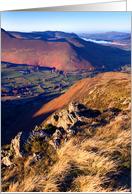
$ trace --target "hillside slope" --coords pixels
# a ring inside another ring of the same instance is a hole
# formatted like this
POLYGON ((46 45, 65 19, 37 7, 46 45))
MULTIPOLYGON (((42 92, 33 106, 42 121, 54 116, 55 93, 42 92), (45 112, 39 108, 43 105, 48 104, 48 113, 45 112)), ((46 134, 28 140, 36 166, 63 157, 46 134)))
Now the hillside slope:
POLYGON ((40 66, 49 67, 53 68, 54 67, 59 70, 66 71, 74 71, 78 70, 85 69, 91 70, 97 68, 104 68, 108 71, 120 68, 120 67, 131 63, 131 58, 130 60, 131 53, 118 49, 106 46, 99 45, 94 43, 85 41, 79 38, 72 37, 64 38, 58 38, 55 40, 29 40, 17 38, 12 37, 12 36, 2 29, 1 30, 1 60, 7 62, 18 64, 24 64, 40 66))
MULTIPOLYGON (((128 74, 111 72, 110 73, 106 73, 100 74, 97 76, 93 78, 84 79, 80 81, 79 81, 70 88, 65 94, 60 96, 60 97, 54 99, 48 103, 44 104, 43 106, 39 107, 39 111, 38 108, 36 108, 31 111, 22 118, 14 122, 9 128, 8 133, 11 138, 18 133, 18 129, 20 132, 21 130, 27 132, 27 131, 31 131, 34 127, 35 125, 39 125, 44 120, 48 117, 54 112, 60 108, 64 106, 64 107, 71 101, 75 101, 80 102, 84 104, 85 102, 85 105, 87 101, 84 100, 86 95, 88 95, 90 91, 94 90, 97 86, 105 83, 112 79, 130 79, 130 75, 128 74)), ((110 99, 113 100, 113 99, 114 98, 110 99)))
POLYGON ((56 111, 45 120, 40 125, 30 132, 20 132, 12 140, 10 145, 4 145, 2 148, 2 172, 1 170, 2 178, 1 183, 2 187, 2 191, 13 192, 114 192, 131 192, 131 78, 129 74, 111 72, 100 74, 93 78, 80 81, 74 85, 63 95, 53 100, 42 107, 33 117, 40 115, 44 111, 56 111))

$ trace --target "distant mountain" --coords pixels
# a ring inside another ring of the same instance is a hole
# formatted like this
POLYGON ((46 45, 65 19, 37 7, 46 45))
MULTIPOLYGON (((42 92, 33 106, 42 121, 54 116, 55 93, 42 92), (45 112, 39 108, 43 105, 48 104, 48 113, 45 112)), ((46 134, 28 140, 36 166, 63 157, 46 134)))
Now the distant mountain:
POLYGON ((84 38, 88 38, 98 40, 103 40, 116 41, 124 38, 130 35, 130 33, 126 33, 122 32, 110 31, 112 32, 98 33, 82 33, 79 34, 78 33, 79 37, 84 38))
POLYGON ((8 31, 8 33, 9 33, 17 38, 30 39, 46 39, 44 40, 49 39, 63 38, 70 37, 76 37, 76 38, 79 36, 74 33, 69 33, 58 31, 34 31, 29 33, 25 32, 18 32, 12 31, 8 31))
POLYGON ((103 67, 107 71, 116 69, 127 64, 131 64, 131 53, 118 49, 110 47, 97 44, 91 42, 85 41, 80 38, 72 37, 69 35, 71 37, 62 38, 62 36, 67 35, 67 33, 59 32, 51 32, 47 31, 50 37, 56 34, 57 38, 53 40, 42 39, 42 37, 38 40, 33 39, 33 40, 17 38, 5 31, 6 30, 1 29, 1 60, 7 62, 18 64, 23 64, 39 66, 49 67, 53 68, 54 67, 59 70, 66 71, 74 71, 84 69, 90 70, 103 67))
POLYGON ((124 38, 121 39, 128 42, 131 42, 131 34, 130 34, 124 38))
POLYGON ((110 46, 126 50, 131 50, 131 34, 129 33, 119 32, 111 31, 113 32, 99 33, 91 33, 93 34, 87 33, 81 33, 77 35, 81 38, 84 38, 91 39, 99 41, 103 40, 104 41, 110 41, 113 43, 111 44, 112 43, 108 43, 108 47, 109 45, 110 44, 110 46))

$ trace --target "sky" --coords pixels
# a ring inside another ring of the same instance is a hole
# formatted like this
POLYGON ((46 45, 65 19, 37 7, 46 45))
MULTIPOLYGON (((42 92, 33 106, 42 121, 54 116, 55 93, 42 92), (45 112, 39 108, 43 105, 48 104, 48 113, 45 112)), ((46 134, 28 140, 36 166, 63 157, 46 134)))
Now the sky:
POLYGON ((131 12, 1 12, 1 27, 7 31, 19 31, 23 32, 40 31, 46 31, 48 30, 55 31, 76 32, 74 33, 85 32, 104 32, 113 31, 130 32, 131 30, 131 12))

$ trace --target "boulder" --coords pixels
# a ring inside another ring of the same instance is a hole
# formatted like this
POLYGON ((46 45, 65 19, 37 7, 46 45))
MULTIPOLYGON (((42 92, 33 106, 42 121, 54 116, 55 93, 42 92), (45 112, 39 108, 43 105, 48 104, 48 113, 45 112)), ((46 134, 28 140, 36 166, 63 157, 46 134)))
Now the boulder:
POLYGON ((68 109, 69 111, 69 113, 74 112, 78 112, 83 111, 88 109, 85 107, 85 105, 74 102, 70 102, 72 103, 69 103, 68 109))
POLYGON ((60 144, 60 139, 58 139, 57 137, 53 139, 48 142, 53 146, 56 151, 57 149, 60 144))
POLYGON ((72 128, 75 124, 76 122, 77 124, 78 119, 73 116, 72 114, 68 113, 66 114, 64 114, 60 119, 60 116, 57 124, 58 129, 59 127, 63 127, 64 131, 65 130, 72 128))
POLYGON ((18 157, 22 157, 25 153, 24 144, 25 146, 28 136, 29 138, 29 133, 25 132, 22 131, 21 133, 20 131, 14 139, 12 139, 11 144, 11 148, 9 148, 15 152, 15 156, 18 157))
POLYGON ((50 122, 48 119, 47 123, 51 123, 52 125, 57 127, 60 128, 62 127, 64 130, 67 130, 71 128, 72 128, 76 127, 74 126, 82 122, 85 122, 87 117, 91 115, 87 113, 86 112, 87 108, 82 104, 79 104, 75 102, 71 102, 68 107, 67 109, 63 109, 58 113, 53 114, 50 120, 50 122))
POLYGON ((68 109, 70 113, 76 111, 78 112, 79 111, 78 104, 75 102, 71 102, 68 107, 68 109))

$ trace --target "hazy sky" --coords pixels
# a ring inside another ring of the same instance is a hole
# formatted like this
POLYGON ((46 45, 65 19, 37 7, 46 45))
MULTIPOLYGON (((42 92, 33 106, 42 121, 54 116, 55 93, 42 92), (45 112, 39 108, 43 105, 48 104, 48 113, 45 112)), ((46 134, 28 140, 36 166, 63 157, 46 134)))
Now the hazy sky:
POLYGON ((54 31, 59 30, 57 31, 74 32, 84 32, 115 31, 131 31, 131 13, 129 12, 1 12, 1 27, 6 30, 9 31, 24 31, 22 32, 41 31, 52 30, 54 31))

